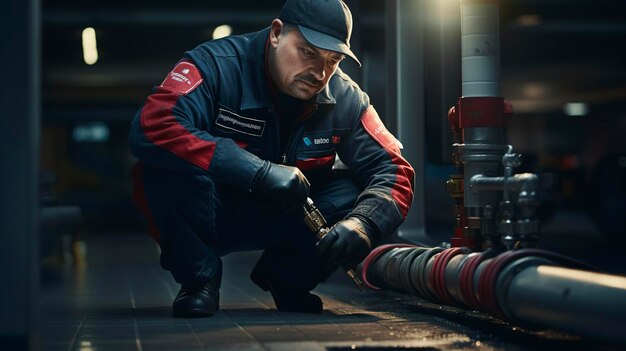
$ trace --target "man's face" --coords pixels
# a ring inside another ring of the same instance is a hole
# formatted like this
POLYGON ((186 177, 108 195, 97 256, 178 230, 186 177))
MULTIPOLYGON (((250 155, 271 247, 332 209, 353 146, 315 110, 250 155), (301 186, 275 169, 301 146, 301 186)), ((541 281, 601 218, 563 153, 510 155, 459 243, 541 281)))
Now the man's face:
POLYGON ((324 88, 342 60, 344 56, 335 52, 317 48, 309 44, 302 36, 297 27, 286 33, 280 30, 283 23, 279 20, 275 20, 272 24, 270 39, 269 68, 274 83, 281 92, 299 99, 307 100, 324 88))

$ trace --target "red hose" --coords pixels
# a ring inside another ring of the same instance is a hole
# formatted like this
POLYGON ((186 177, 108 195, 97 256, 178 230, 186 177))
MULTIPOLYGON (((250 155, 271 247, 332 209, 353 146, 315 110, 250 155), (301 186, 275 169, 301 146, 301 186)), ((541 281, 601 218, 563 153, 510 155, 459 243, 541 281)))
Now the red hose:
POLYGON ((381 288, 371 284, 367 278, 367 271, 372 263, 381 255, 387 251, 395 248, 410 247, 418 247, 420 246, 409 244, 386 244, 374 248, 362 262, 361 275, 362 280, 366 286, 374 290, 381 290, 381 288))
POLYGON ((518 254, 521 251, 507 251, 496 257, 485 268, 479 278, 478 290, 478 294, 482 310, 491 314, 501 319, 504 319, 504 314, 499 307, 495 293, 495 279, 503 265, 501 264, 510 262, 510 258, 518 258, 523 255, 518 254))
POLYGON ((570 268, 595 269, 581 261, 559 254, 544 250, 536 249, 519 249, 521 250, 508 251, 496 257, 485 269, 479 278, 478 295, 480 299, 481 305, 485 311, 501 319, 506 319, 505 313, 503 312, 496 295, 496 286, 497 280, 500 274, 505 267, 512 262, 519 259, 530 256, 534 256, 548 259, 554 262, 570 268))
POLYGON ((435 256, 429 278, 429 281, 438 299, 444 304, 460 306, 460 304, 455 301, 447 290, 447 286, 445 280, 445 271, 448 264, 452 258, 460 254, 468 253, 468 248, 454 247, 445 250, 435 256))
POLYGON ((481 253, 478 255, 468 259, 468 260, 464 265, 461 270, 459 278, 459 288, 464 301, 467 305, 475 309, 481 309, 480 301, 476 297, 476 293, 474 290, 474 276, 480 263, 494 256, 496 254, 492 249, 481 253))

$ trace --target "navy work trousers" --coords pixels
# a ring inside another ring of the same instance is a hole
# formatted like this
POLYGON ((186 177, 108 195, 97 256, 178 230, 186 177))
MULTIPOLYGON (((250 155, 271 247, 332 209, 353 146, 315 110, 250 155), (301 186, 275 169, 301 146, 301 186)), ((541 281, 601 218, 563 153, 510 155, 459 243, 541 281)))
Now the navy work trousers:
MULTIPOLYGON (((213 182, 209 176, 193 175, 149 167, 140 163, 134 168, 135 188, 135 200, 148 220, 151 231, 161 246, 161 266, 170 271, 176 281, 182 284, 195 284, 205 282, 218 274, 221 267, 220 257, 232 252, 265 249, 258 264, 279 283, 310 290, 330 275, 337 267, 319 261, 315 244, 318 240, 304 222, 301 212, 286 214, 270 212, 271 200, 261 201, 252 194, 227 185, 213 182)), ((352 209, 360 191, 349 172, 340 171, 313 185, 309 195, 328 222, 329 226, 344 218, 352 209)))

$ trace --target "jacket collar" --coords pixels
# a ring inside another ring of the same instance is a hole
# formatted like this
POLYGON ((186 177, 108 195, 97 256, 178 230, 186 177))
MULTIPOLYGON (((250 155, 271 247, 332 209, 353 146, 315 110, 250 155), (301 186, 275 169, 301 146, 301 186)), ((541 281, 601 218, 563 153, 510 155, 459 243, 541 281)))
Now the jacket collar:
POLYGON ((337 102, 336 101, 332 95, 329 87, 330 85, 330 79, 329 82, 324 88, 324 89, 314 96, 311 99, 312 102, 318 104, 334 104, 337 102))
MULTIPOLYGON (((273 89, 266 70, 266 55, 270 26, 258 32, 252 34, 248 48, 243 61, 243 90, 240 110, 251 109, 268 108, 272 106, 273 96, 273 89)), ((328 83, 322 91, 312 97, 309 101, 317 104, 335 104, 336 101, 332 95, 328 83)))

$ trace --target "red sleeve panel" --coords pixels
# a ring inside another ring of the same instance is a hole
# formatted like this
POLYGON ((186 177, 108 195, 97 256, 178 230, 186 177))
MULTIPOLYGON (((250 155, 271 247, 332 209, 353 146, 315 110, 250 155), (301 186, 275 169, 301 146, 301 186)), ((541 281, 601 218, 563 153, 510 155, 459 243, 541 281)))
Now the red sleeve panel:
POLYGON ((132 153, 147 166, 161 168, 179 172, 207 174, 215 181, 230 184, 245 190, 249 190, 254 176, 263 163, 258 157, 246 151, 234 140, 211 135, 209 131, 214 122, 219 97, 215 96, 216 73, 207 62, 201 63, 206 66, 202 74, 196 67, 195 61, 180 61, 162 82, 146 100, 131 124, 129 136, 129 143, 132 153))
POLYGON ((147 139, 152 143, 207 171, 215 150, 216 143, 212 141, 207 141, 199 138, 193 134, 182 125, 172 113, 178 99, 182 94, 169 88, 159 87, 156 92, 148 98, 140 114, 141 125, 147 139))
POLYGON ((394 200, 398 205, 403 217, 405 219, 412 202, 413 197, 414 177, 415 173, 412 167, 402 156, 400 150, 400 143, 386 128, 382 122, 376 110, 370 105, 361 116, 361 123, 370 136, 378 142, 388 154, 391 159, 391 163, 395 166, 395 178, 391 190, 391 194, 394 200))

